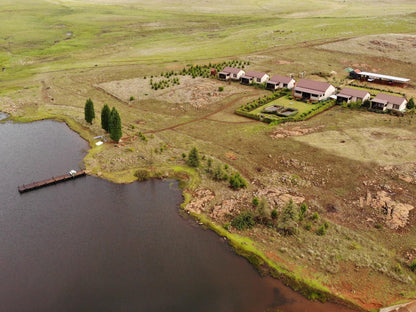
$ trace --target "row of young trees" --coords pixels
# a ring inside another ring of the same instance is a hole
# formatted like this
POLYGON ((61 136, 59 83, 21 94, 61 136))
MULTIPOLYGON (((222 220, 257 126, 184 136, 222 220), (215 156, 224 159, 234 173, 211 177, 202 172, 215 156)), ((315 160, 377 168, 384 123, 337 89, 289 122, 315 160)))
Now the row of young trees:
MULTIPOLYGON (((110 107, 106 104, 102 107, 101 116, 101 125, 104 130, 110 134, 111 139, 117 142, 121 139, 122 135, 121 123, 121 119, 119 113, 114 106, 110 111, 110 107)), ((95 113, 93 101, 89 97, 86 101, 84 109, 85 120, 92 125, 92 122, 95 117, 95 113)))

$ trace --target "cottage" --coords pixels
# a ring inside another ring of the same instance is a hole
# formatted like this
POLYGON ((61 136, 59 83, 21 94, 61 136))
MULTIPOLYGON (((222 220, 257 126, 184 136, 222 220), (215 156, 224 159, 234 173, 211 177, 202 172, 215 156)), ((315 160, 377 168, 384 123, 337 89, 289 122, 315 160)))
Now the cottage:
POLYGON ((230 80, 228 79, 236 80, 240 80, 241 77, 244 76, 245 72, 242 70, 238 68, 229 67, 225 67, 220 73, 219 71, 218 78, 221 80, 230 80))
POLYGON ((382 93, 378 93, 376 97, 375 98, 371 100, 371 108, 380 110, 384 111, 386 110, 405 111, 407 102, 406 98, 402 96, 397 96, 389 94, 382 93))
POLYGON ((307 100, 316 101, 324 100, 328 98, 336 92, 336 88, 330 84, 325 82, 316 81, 305 79, 301 79, 296 85, 294 89, 294 93, 293 94, 295 98, 299 98, 307 100))
POLYGON ((340 104, 344 102, 347 103, 360 101, 363 102, 370 99, 370 93, 364 90, 361 90, 352 88, 344 87, 337 95, 337 103, 340 104))
POLYGON ((284 88, 292 89, 294 86, 295 81, 293 78, 286 76, 281 76, 275 75, 267 82, 266 89, 273 90, 284 88))
POLYGON ((265 74, 267 73, 252 71, 248 71, 243 77, 242 75, 241 82, 243 84, 247 84, 256 83, 260 84, 265 82, 269 79, 269 75, 265 74))

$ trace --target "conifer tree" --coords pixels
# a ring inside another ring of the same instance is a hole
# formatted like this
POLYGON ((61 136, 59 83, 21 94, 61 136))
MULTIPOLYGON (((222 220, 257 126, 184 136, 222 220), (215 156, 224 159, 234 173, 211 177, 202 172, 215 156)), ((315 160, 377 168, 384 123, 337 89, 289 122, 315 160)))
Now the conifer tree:
POLYGON ((110 138, 115 141, 118 142, 122 136, 121 121, 120 115, 119 114, 115 107, 112 108, 110 115, 109 126, 110 138))
POLYGON ((187 164, 192 167, 198 167, 200 164, 199 154, 197 149, 195 148, 197 147, 193 147, 189 153, 188 157, 187 164))
POLYGON ((106 104, 105 104, 102 109, 101 114, 101 123, 102 129, 103 129, 107 132, 109 132, 110 128, 109 126, 110 116, 111 112, 109 106, 106 104))
POLYGON ((415 106, 414 99, 412 98, 411 97, 407 104, 407 109, 413 109, 415 106))
POLYGON ((93 101, 89 98, 86 101, 84 109, 85 120, 89 123, 92 124, 92 120, 95 118, 95 114, 93 101))

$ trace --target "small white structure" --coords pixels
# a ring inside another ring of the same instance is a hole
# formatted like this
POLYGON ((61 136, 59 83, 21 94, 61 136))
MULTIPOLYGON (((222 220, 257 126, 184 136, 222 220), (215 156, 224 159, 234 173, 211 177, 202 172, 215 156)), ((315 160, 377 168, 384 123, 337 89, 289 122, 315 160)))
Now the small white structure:
POLYGON ((336 92, 336 88, 332 85, 326 82, 317 81, 305 79, 301 79, 300 81, 296 83, 294 90, 293 97, 300 98, 305 100, 318 101, 324 100, 328 98, 336 92))
POLYGON ((294 87, 295 81, 293 78, 287 76, 283 76, 275 75, 267 82, 266 89, 273 90, 275 90, 283 88, 291 89, 294 87))
POLYGON ((238 68, 229 67, 225 67, 220 73, 219 71, 218 78, 221 80, 230 80, 228 79, 236 80, 240 80, 240 79, 245 73, 244 71, 238 68))
POLYGON ((78 172, 75 170, 70 170, 69 173, 71 176, 76 176, 74 175, 78 172))
POLYGON ((363 102, 370 99, 370 94, 368 91, 357 89, 345 87, 337 94, 337 103, 343 103, 343 102, 347 103, 360 101, 363 102))
POLYGON ((375 98, 371 100, 371 108, 376 109, 383 110, 381 111, 389 110, 393 110, 403 112, 406 110, 407 99, 405 97, 401 96, 397 96, 389 94, 382 93, 378 93, 376 97, 375 98))
POLYGON ((269 79, 269 75, 263 72, 249 71, 245 74, 245 75, 241 77, 241 83, 244 84, 248 85, 252 83, 255 83, 260 84, 265 82, 269 79))

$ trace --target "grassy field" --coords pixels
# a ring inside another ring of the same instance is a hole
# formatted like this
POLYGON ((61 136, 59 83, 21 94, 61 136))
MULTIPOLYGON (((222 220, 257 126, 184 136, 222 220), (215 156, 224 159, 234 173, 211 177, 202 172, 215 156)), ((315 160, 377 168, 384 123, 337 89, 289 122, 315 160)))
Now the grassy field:
MULTIPOLYGON (((227 233, 236 242, 249 242, 247 249, 275 267, 286 270, 293 281, 300 280, 319 289, 325 289, 367 310, 416 297, 415 288, 416 274, 409 269, 410 262, 416 259, 416 210, 408 207, 416 207, 415 144, 416 116, 410 113, 403 118, 335 107, 304 122, 272 126, 233 114, 237 108, 271 92, 234 83, 228 84, 212 79, 181 77, 181 85, 157 91, 151 90, 148 78, 170 70, 178 71, 189 65, 215 63, 234 59, 250 61, 249 70, 263 70, 271 74, 293 74, 296 80, 302 71, 307 78, 324 80, 317 73, 331 74, 325 80, 340 87, 350 83, 344 68, 353 67, 416 79, 414 46, 416 6, 413 0, 387 1, 359 1, 312 0, 308 1, 204 1, 80 0, 5 0, 0 2, 0 65, 6 69, 0 72, 0 110, 10 113, 15 120, 24 122, 48 118, 62 120, 89 142, 92 148, 83 162, 90 173, 117 182, 132 182, 137 169, 147 170, 155 177, 173 176, 192 183, 187 185, 186 204, 200 200, 198 190, 211 190, 216 196, 206 205, 199 208, 199 217, 222 235, 234 216, 244 209, 255 211, 251 203, 253 196, 266 197, 269 212, 274 208, 280 213, 289 198, 307 202, 310 207, 306 220, 299 223, 299 234, 287 237, 273 227, 258 224, 250 230, 227 233), (103 134, 98 116, 91 126, 84 121, 84 102, 89 97, 93 99, 97 117, 104 103, 116 107, 123 121, 123 140, 117 145, 107 143, 97 148, 92 137, 103 134), (229 172, 239 171, 249 182, 248 188, 232 191, 226 182, 215 182, 207 172, 207 158, 229 172), (181 155, 196 146, 205 159, 198 170, 189 169, 181 155), (315 232, 326 221, 329 225, 326 235, 320 236, 315 232), (398 219, 405 225, 399 228, 391 227, 398 219), (140 139, 139 132, 144 133, 146 140, 140 139), (311 218, 316 211, 320 219, 311 218)), ((281 98, 271 103, 299 109, 300 113, 307 111, 312 105, 281 98)), ((414 85, 392 90, 416 97, 414 85)))

